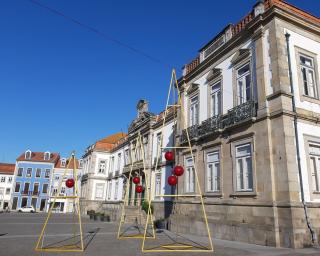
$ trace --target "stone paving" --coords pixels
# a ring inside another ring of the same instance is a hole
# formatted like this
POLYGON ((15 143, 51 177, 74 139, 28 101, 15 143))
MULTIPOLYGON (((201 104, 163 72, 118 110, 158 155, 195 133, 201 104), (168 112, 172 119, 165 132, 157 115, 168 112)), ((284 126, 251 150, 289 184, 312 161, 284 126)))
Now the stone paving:
MULTIPOLYGON (((200 253, 188 253, 184 252, 178 253, 141 253, 141 240, 133 239, 120 240, 116 239, 118 223, 96 221, 90 220, 86 216, 82 218, 84 235, 84 243, 86 248, 84 253, 45 253, 35 252, 34 248, 43 223, 45 218, 44 214, 37 213, 33 214, 13 213, 6 214, 2 213, 0 216, 0 255, 6 256, 55 255, 73 255, 108 256, 119 255, 124 256, 145 255, 149 256, 168 255, 189 255, 191 256, 200 255, 200 253)), ((259 255, 264 256, 283 255, 281 256, 291 255, 295 256, 299 255, 320 256, 320 248, 311 248, 295 250, 282 248, 276 248, 260 246, 237 242, 214 239, 215 253, 202 253, 202 255, 229 256, 248 256, 259 255)), ((45 241, 51 243, 59 241, 79 243, 79 237, 72 240, 73 234, 72 216, 61 214, 55 214, 49 223, 45 241)), ((189 236, 184 236, 197 243, 202 243, 205 239, 189 236)), ((161 231, 156 234, 161 237, 161 231)))

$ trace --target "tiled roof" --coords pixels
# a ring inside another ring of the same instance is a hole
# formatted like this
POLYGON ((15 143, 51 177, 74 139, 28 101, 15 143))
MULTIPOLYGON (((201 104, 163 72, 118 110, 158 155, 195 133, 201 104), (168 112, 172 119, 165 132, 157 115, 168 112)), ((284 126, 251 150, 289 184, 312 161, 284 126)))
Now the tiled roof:
POLYGON ((50 159, 48 160, 44 160, 44 156, 45 152, 31 152, 31 157, 30 159, 26 159, 25 157, 25 153, 24 151, 17 159, 17 161, 25 161, 40 162, 44 162, 55 163, 59 158, 59 154, 57 153, 50 153, 50 159))
MULTIPOLYGON (((69 159, 66 159, 66 164, 63 168, 61 165, 61 159, 63 158, 60 158, 56 163, 54 168, 61 168, 63 169, 67 167, 69 168, 67 169, 73 169, 74 163, 72 160, 70 164, 68 167, 69 162, 69 159)), ((79 163, 78 159, 75 159, 76 165, 76 167, 74 168, 78 169, 79 167, 79 163)))
POLYGON ((4 163, 0 163, 0 173, 2 174, 6 174, 10 175, 11 173, 13 176, 15 168, 15 164, 4 163))
POLYGON ((98 141, 94 144, 94 149, 96 150, 111 151, 114 146, 115 148, 116 143, 128 135, 122 132, 120 132, 106 137, 98 141))

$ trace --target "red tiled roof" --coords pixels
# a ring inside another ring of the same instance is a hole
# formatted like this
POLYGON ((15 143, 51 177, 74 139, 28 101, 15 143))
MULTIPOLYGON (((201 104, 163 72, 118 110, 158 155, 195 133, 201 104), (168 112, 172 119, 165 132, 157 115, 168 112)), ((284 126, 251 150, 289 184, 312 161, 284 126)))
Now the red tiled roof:
POLYGON ((0 173, 2 174, 6 174, 10 175, 11 173, 13 176, 15 168, 15 164, 4 163, 0 163, 0 173))
MULTIPOLYGON (((66 159, 66 164, 63 168, 61 165, 61 159, 63 158, 60 158, 56 163, 54 168, 61 168, 63 169, 67 167, 69 168, 67 169, 73 169, 74 163, 72 160, 70 164, 68 167, 69 162, 69 159, 66 159)), ((79 167, 79 163, 78 159, 75 159, 76 167, 74 168, 78 169, 79 167)))
POLYGON ((50 153, 50 159, 48 160, 44 160, 44 156, 45 152, 31 152, 31 157, 30 159, 26 159, 25 157, 25 153, 24 151, 17 159, 17 161, 27 161, 40 162, 44 162, 55 163, 59 158, 60 157, 58 153, 50 153))
POLYGON ((94 148, 95 149, 107 151, 113 150, 112 149, 116 144, 117 142, 127 136, 128 135, 122 132, 120 132, 106 137, 96 142, 94 148))

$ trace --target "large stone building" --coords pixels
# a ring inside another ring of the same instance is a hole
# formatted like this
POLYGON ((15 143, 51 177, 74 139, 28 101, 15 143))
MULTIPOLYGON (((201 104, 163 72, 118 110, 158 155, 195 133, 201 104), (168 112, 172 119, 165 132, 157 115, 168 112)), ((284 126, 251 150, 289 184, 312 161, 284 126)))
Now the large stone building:
MULTIPOLYGON (((242 241, 264 245, 299 248, 310 245, 320 240, 320 94, 320 19, 292 5, 280 0, 264 0, 257 3, 249 14, 236 24, 230 24, 200 50, 197 58, 185 66, 179 82, 184 107, 187 111, 185 118, 179 120, 177 139, 178 145, 187 145, 185 129, 188 129, 192 142, 200 183, 206 206, 210 227, 215 238, 242 241)), ((180 224, 179 230, 199 234, 204 233, 197 218, 199 202, 195 200, 191 203, 183 200, 178 200, 179 209, 170 217, 180 224)), ((194 175, 179 180, 179 188, 186 193, 196 193, 194 175)), ((188 167, 190 155, 184 150, 179 153, 180 164, 188 167)))

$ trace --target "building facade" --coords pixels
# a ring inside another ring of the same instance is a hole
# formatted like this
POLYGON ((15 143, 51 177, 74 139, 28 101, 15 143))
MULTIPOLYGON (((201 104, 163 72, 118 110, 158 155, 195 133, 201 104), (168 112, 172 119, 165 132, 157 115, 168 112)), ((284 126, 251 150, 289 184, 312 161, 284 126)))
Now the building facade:
POLYGON ((27 150, 17 158, 16 163, 14 178, 13 190, 11 200, 12 210, 16 210, 21 207, 28 206, 32 206, 38 211, 46 211, 48 207, 49 194, 50 190, 50 184, 51 178, 55 164, 59 159, 59 153, 41 152, 32 152, 31 150, 27 150))
POLYGON ((13 184, 13 179, 15 167, 15 164, 1 163, 0 164, 0 211, 4 210, 9 209, 11 208, 10 201, 12 192, 13 184))
MULTIPOLYGON (((203 47, 199 51, 197 58, 185 66, 179 82, 184 109, 188 111, 184 117, 180 116, 176 139, 177 145, 183 146, 187 144, 186 128, 190 136, 202 191, 206 206, 209 224, 214 237, 272 246, 299 248, 317 243, 320 239, 319 154, 320 150, 320 127, 318 122, 320 115, 319 95, 320 89, 319 73, 320 57, 320 19, 294 6, 279 0, 264 0, 257 3, 249 14, 238 23, 229 25, 203 47)), ((205 230, 197 216, 199 202, 179 200, 177 211, 171 216, 179 226, 179 231, 205 235, 205 230)), ((187 193, 196 193, 194 175, 185 175, 184 179, 179 179, 179 190, 187 193)), ((179 151, 179 164, 192 172, 195 168, 190 165, 190 155, 185 151, 179 151)))

